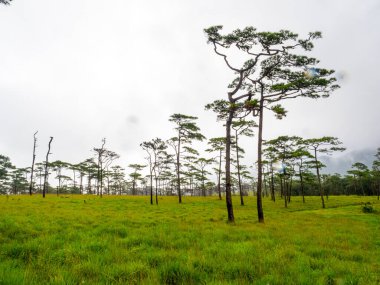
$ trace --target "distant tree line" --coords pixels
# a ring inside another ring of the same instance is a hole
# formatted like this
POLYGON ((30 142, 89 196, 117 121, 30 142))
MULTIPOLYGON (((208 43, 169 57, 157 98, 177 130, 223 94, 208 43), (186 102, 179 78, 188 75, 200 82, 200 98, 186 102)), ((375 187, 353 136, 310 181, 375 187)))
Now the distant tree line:
MULTIPOLYGON (((157 196, 179 195, 178 190, 180 186, 183 196, 218 196, 221 200, 225 193, 225 173, 222 168, 225 159, 224 137, 208 139, 206 153, 210 153, 210 157, 201 157, 198 151, 185 144, 178 163, 177 152, 169 153, 168 148, 173 145, 173 138, 166 141, 158 138, 142 143, 141 147, 146 151, 147 164, 128 164, 130 171, 127 176, 123 167, 114 163, 120 156, 105 147, 105 140, 100 148, 93 148, 93 156, 79 163, 72 163, 56 160, 48 163, 48 175, 53 183, 47 182, 47 193, 61 194, 118 195, 150 195, 152 204, 158 202, 157 196), (180 184, 178 184, 178 167, 180 178, 180 184), (148 170, 147 175, 143 174, 144 169, 148 170)), ((305 203, 305 196, 320 195, 326 199, 331 195, 375 195, 379 197, 380 191, 380 147, 378 150, 370 167, 360 162, 355 162, 345 175, 337 174, 320 174, 320 170, 326 166, 318 158, 318 152, 326 154, 344 149, 336 138, 326 137, 315 139, 305 139, 295 136, 282 136, 264 142, 262 167, 263 179, 263 197, 269 197, 274 201, 279 198, 283 200, 286 208, 292 196, 302 196, 305 203)), ((18 168, 13 165, 9 157, 0 154, 0 194, 30 194, 43 193, 46 161, 35 163, 33 178, 32 167, 18 168)), ((235 135, 232 142, 234 157, 232 161, 232 195, 240 195, 241 205, 244 205, 243 196, 256 194, 257 179, 254 179, 248 167, 238 162, 242 158, 245 150, 238 145, 235 135)))

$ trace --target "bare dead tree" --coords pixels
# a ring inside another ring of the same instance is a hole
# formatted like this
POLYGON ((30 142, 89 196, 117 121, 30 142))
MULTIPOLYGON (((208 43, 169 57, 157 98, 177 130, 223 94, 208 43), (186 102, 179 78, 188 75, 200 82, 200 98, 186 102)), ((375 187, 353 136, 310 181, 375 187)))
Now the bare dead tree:
POLYGON ((33 155, 31 171, 30 180, 29 190, 29 194, 32 195, 33 183, 34 166, 35 162, 35 156, 36 158, 35 152, 37 140, 36 135, 38 132, 38 131, 34 133, 34 138, 33 151, 33 155))
POLYGON ((43 197, 44 199, 47 191, 47 186, 48 170, 48 160, 50 152, 51 147, 51 143, 53 139, 53 137, 50 137, 50 140, 48 146, 48 151, 46 155, 45 168, 44 182, 43 191, 43 197))
POLYGON ((98 161, 97 166, 97 181, 98 179, 97 188, 97 195, 99 195, 99 186, 102 190, 103 184, 102 180, 103 180, 102 174, 103 176, 103 157, 105 150, 104 146, 106 142, 106 140, 104 137, 102 140, 102 144, 101 148, 95 148, 93 149, 95 153, 96 153, 98 157, 97 158, 98 161))

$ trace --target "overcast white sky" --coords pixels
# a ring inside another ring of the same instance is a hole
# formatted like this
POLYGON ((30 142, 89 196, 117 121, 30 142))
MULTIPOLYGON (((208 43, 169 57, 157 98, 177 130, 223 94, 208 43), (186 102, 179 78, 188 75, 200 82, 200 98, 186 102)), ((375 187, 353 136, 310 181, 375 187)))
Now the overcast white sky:
MULTIPOLYGON (((259 30, 274 31, 285 28, 304 36, 311 31, 321 30, 324 38, 317 42, 312 55, 320 59, 323 67, 335 69, 343 78, 339 83, 342 87, 329 98, 317 101, 299 100, 286 104, 289 114, 282 122, 268 117, 263 135, 268 139, 280 135, 298 135, 306 137, 338 136, 347 148, 346 157, 374 153, 376 148, 380 147, 378 86, 380 57, 379 52, 380 2, 376 0, 349 1, 303 0, 260 1, 252 0, 185 1, 167 0, 156 1, 94 0, 14 0, 10 6, 0 5, 0 153, 9 156, 14 164, 21 167, 30 166, 34 132, 38 130, 38 160, 42 161, 46 153, 49 137, 54 136, 51 159, 78 162, 90 157, 92 148, 100 146, 102 137, 107 137, 107 147, 123 156, 118 163, 126 167, 129 163, 144 163, 144 153, 138 145, 143 141, 158 137, 166 139, 174 134, 168 119, 172 113, 181 113, 198 116, 201 129, 207 137, 223 136, 223 129, 213 113, 204 111, 204 105, 216 99, 225 98, 227 86, 233 75, 207 44, 203 29, 212 25, 223 25, 226 31, 253 25, 259 30)), ((244 141, 248 161, 255 161, 255 141, 251 139, 244 141)))

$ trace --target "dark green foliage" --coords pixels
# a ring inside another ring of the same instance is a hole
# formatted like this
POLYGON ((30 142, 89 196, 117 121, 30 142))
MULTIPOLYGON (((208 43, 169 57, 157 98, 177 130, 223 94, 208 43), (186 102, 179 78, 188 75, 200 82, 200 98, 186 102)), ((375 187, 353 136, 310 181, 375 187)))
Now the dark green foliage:
POLYGON ((373 213, 374 211, 372 204, 370 202, 366 202, 362 207, 362 211, 365 213, 373 213))

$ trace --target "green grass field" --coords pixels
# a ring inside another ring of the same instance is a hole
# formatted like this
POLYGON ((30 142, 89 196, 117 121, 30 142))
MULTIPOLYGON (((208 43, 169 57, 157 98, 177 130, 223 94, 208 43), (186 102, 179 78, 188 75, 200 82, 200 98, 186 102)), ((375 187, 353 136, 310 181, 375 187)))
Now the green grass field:
POLYGON ((246 197, 246 206, 239 206, 237 196, 234 202, 236 225, 228 224, 224 200, 220 201, 215 197, 184 197, 184 204, 178 205, 176 197, 161 197, 158 206, 148 204, 149 197, 137 197, 49 196, 45 198, 34 196, 0 196, 0 284, 248 284, 380 284, 380 203, 374 197, 331 196, 327 202, 327 209, 320 209, 320 197, 308 197, 305 205, 296 197, 292 198, 289 208, 285 209, 280 199, 274 203, 264 197, 265 224, 258 224, 254 197, 246 197), (360 202, 373 202, 375 213, 362 213, 360 202))

